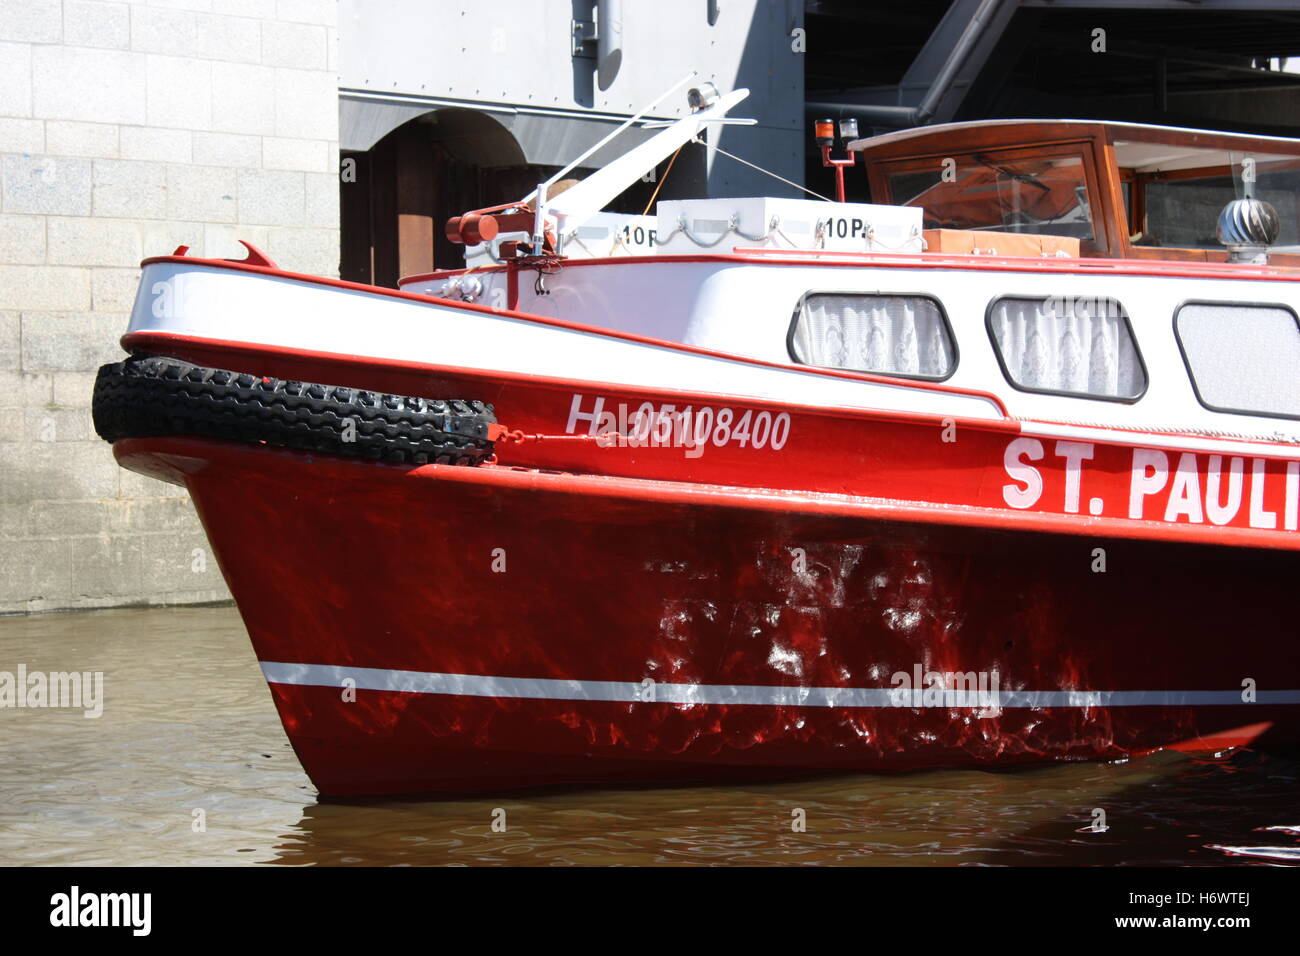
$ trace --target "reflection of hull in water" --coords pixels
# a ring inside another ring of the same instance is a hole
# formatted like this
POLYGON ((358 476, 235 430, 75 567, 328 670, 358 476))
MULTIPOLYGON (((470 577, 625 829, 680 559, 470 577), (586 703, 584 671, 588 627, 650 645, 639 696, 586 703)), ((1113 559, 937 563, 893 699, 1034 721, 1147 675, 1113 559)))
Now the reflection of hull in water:
POLYGON ((597 866, 616 864, 822 864, 862 866, 1005 865, 1258 865, 1258 859, 1226 852, 1224 845, 1269 844, 1269 862, 1284 861, 1297 839, 1274 824, 1292 818, 1294 780, 1299 764, 1240 750, 1227 759, 1208 761, 1165 752, 1127 763, 1067 763, 1023 768, 1010 775, 939 770, 908 774, 838 775, 753 786, 611 789, 601 791, 597 811, 585 791, 515 794, 506 799, 379 800, 352 798, 326 800, 305 807, 300 822, 282 832, 273 862, 285 865, 563 864, 597 866), (805 833, 786 832, 794 808, 805 809, 810 824, 805 833), (505 811, 505 831, 492 827, 496 807, 505 811), (1096 831, 1096 808, 1104 808, 1106 831, 1096 831))
MULTIPOLYGON (((886 770, 948 765, 994 766, 1063 758, 1115 758, 1266 721, 1277 739, 1295 739, 1294 708, 1272 682, 1295 673, 1294 652, 1277 640, 1289 631, 1293 553, 1154 541, 1109 540, 1107 574, 1090 572, 1092 542, 1069 536, 812 513, 787 500, 781 507, 713 500, 702 486, 504 468, 392 467, 198 440, 144 439, 118 442, 118 459, 134 469, 186 481, 199 509, 299 757, 322 793, 349 794, 463 790, 566 783, 758 777, 831 770, 886 770), (892 706, 893 674, 925 671, 997 674, 1001 709, 992 717, 963 706, 892 706), (1242 703, 1239 686, 1246 677, 1260 682, 1259 703, 1242 703)), ((1206 746, 1244 742, 1255 731, 1206 746)))

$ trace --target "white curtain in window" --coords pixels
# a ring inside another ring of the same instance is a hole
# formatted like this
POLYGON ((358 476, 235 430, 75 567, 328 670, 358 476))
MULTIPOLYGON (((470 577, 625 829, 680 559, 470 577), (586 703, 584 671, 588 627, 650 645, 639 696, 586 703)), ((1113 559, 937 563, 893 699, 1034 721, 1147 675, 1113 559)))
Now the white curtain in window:
POLYGON ((941 313, 935 302, 924 297, 850 294, 817 294, 808 296, 803 303, 793 338, 795 356, 800 361, 811 365, 871 372, 941 378, 947 376, 953 369, 954 350, 941 313))
POLYGON ((992 306, 991 329, 1012 381, 1020 387, 1119 398, 1135 398, 1145 389, 1145 376, 1121 306, 1114 299, 1057 297, 1049 299, 1000 299, 992 306))

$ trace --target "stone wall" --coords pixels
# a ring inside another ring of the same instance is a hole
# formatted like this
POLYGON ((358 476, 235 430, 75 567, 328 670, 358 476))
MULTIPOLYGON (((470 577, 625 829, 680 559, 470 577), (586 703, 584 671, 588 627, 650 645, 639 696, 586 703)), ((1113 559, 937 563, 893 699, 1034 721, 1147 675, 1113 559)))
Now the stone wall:
POLYGON ((236 238, 249 239, 291 271, 338 275, 338 114, 335 0, 0 0, 0 613, 147 603, 185 603, 223 599, 228 595, 189 500, 181 489, 122 470, 92 430, 89 403, 96 367, 117 358, 135 292, 139 260, 187 244, 195 255, 243 257, 236 238))

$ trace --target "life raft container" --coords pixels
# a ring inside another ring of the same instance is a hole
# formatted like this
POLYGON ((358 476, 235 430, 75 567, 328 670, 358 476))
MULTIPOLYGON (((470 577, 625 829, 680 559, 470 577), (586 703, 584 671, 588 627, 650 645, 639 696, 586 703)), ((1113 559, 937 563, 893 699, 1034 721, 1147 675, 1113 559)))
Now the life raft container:
POLYGON ((494 454, 488 428, 496 422, 493 407, 480 401, 402 396, 354 388, 284 380, 198 366, 164 356, 136 356, 99 368, 94 388, 92 410, 96 433, 110 443, 126 438, 185 436, 263 443, 267 445, 392 463, 478 465, 494 454))

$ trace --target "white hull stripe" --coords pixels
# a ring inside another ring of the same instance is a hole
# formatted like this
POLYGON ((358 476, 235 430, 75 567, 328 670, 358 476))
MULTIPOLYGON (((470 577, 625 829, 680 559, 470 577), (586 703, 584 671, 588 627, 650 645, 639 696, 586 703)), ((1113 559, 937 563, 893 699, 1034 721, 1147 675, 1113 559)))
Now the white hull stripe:
MULTIPOLYGON (((274 684, 344 688, 344 680, 351 679, 358 690, 365 690, 478 697, 600 701, 633 703, 648 701, 678 704, 883 708, 897 706, 895 688, 794 687, 767 685, 726 685, 653 683, 653 698, 648 693, 651 684, 639 682, 546 679, 472 675, 260 661, 267 682, 274 684)), ((1000 689, 990 696, 997 708, 1181 706, 1246 706, 1238 690, 1033 691, 1000 689)), ((1300 690, 1260 690, 1256 695, 1258 704, 1300 705, 1300 690)), ((964 692, 967 703, 927 705, 948 708, 955 706, 982 707, 973 690, 964 692)))

